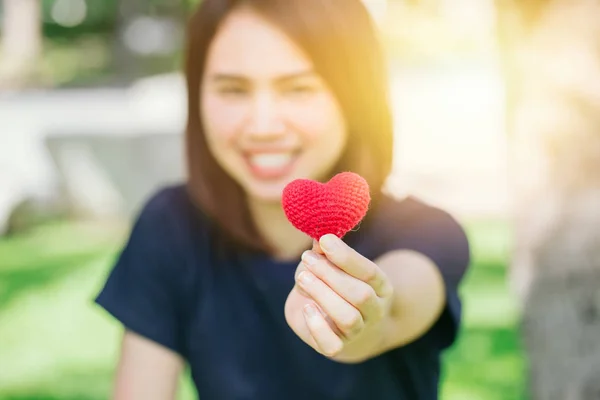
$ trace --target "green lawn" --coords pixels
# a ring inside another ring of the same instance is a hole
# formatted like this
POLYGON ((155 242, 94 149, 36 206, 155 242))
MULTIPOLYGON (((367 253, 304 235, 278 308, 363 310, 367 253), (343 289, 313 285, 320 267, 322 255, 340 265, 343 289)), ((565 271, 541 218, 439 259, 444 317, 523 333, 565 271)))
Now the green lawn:
MULTIPOLYGON (((102 284, 111 262, 124 238, 123 230, 110 225, 89 225, 61 223, 43 227, 20 237, 0 240, 0 399, 24 400, 29 399, 43 400, 108 399, 120 330, 119 325, 93 305, 92 298, 102 284)), ((510 236, 506 225, 498 222, 470 223, 468 228, 474 250, 474 264, 462 288, 465 301, 465 323, 459 342, 447 353, 442 393, 444 400, 524 400, 524 362, 516 335, 517 311, 505 285, 505 270, 510 236)), ((185 376, 180 399, 192 399, 194 392, 185 376)))
POLYGON ((517 330, 518 318, 517 305, 507 286, 506 271, 511 236, 507 224, 499 222, 466 224, 473 251, 473 263, 461 289, 464 302, 464 323, 462 333, 456 345, 447 352, 445 359, 445 374, 443 382, 442 395, 443 400, 523 400, 527 398, 525 394, 525 381, 526 366, 524 357, 521 351, 517 330))

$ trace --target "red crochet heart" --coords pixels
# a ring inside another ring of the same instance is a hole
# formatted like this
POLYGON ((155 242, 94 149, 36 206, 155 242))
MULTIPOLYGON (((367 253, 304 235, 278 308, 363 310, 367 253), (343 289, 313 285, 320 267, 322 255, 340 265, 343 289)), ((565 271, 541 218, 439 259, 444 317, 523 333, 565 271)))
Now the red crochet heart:
POLYGON ((317 240, 325 234, 334 234, 341 238, 349 231, 358 225, 366 214, 371 200, 368 183, 360 175, 350 172, 343 172, 338 174, 325 184, 307 179, 298 179, 291 182, 284 189, 282 199, 283 208, 288 219, 296 228, 317 240))

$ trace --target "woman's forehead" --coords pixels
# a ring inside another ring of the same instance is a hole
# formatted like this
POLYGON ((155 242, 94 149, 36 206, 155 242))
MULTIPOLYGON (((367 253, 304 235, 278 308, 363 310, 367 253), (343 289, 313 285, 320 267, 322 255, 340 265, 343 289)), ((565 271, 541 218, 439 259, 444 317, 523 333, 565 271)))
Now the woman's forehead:
POLYGON ((312 70, 312 62, 297 45, 276 26, 251 10, 247 9, 240 9, 232 12, 223 22, 213 40, 209 49, 207 63, 207 73, 223 73, 253 77, 276 77, 290 75, 312 70))

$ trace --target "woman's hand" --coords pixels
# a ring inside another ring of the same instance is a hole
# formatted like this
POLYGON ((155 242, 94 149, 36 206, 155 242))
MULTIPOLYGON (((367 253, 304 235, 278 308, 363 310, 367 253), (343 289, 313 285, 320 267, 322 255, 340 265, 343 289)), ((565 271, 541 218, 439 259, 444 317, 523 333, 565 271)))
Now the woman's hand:
POLYGON ((314 245, 312 250, 305 252, 295 275, 296 284, 287 299, 285 309, 286 320, 294 332, 305 342, 321 354, 340 361, 355 362, 366 359, 383 346, 384 334, 390 316, 389 312, 393 293, 393 287, 385 273, 373 262, 364 257, 333 235, 325 235, 314 245))

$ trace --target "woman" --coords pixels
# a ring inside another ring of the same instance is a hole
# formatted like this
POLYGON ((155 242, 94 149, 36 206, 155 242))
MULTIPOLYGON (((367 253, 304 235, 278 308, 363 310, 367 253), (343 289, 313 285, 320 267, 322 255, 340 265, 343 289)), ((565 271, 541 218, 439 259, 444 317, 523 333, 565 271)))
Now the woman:
POLYGON ((188 364, 201 400, 256 399, 437 399, 441 352, 455 341, 461 312, 457 288, 469 262, 469 248, 463 229, 446 213, 410 197, 400 201, 382 194, 381 188, 391 168, 392 126, 386 90, 385 65, 372 21, 360 0, 204 0, 189 22, 186 71, 189 101, 187 136, 188 179, 185 185, 168 187, 152 197, 139 216, 130 238, 97 301, 126 326, 116 380, 115 399, 173 399, 181 369, 188 364), (315 243, 286 220, 280 201, 284 185, 299 177, 325 181, 344 169, 359 173, 370 183, 372 203, 365 221, 341 240, 328 234, 315 243))

